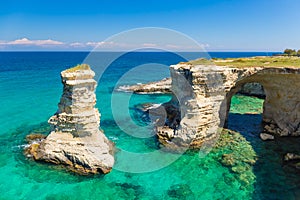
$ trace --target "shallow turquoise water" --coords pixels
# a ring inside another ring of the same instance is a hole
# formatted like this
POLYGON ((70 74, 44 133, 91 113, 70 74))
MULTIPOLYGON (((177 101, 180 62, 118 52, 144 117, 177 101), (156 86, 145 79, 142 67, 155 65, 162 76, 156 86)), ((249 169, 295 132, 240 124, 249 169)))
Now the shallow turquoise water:
MULTIPOLYGON (((259 139, 261 115, 262 100, 255 98, 240 96, 233 97, 231 113, 229 117, 229 128, 241 132, 252 145, 258 156, 258 160, 252 171, 255 176, 255 183, 246 187, 237 179, 235 174, 228 168, 223 166, 216 158, 217 154, 211 153, 200 159, 199 153, 190 153, 180 156, 178 160, 160 170, 144 173, 130 173, 113 169, 111 173, 104 176, 86 177, 77 176, 57 167, 30 161, 25 158, 22 153, 25 136, 32 132, 44 132, 48 130, 46 122, 51 115, 56 111, 62 89, 59 74, 61 70, 81 62, 85 55, 44 55, 34 58, 34 54, 18 55, 7 60, 0 54, 1 62, 0 85, 1 92, 0 97, 1 108, 0 113, 0 199, 295 199, 300 197, 300 187, 299 172, 283 164, 281 160, 283 154, 288 151, 300 153, 299 144, 299 138, 292 139, 284 138, 269 142, 263 142, 259 139)), ((144 138, 138 138, 128 134, 120 129, 112 118, 110 95, 115 83, 115 75, 123 70, 112 68, 99 82, 97 93, 97 106, 101 112, 101 127, 109 138, 114 141, 119 149, 134 152, 151 152, 157 150, 156 140, 151 135, 151 129, 145 121, 142 115, 135 108, 135 104, 150 102, 158 103, 167 101, 170 97, 166 95, 133 95, 122 93, 114 94, 119 102, 125 102, 129 99, 128 105, 121 103, 115 107, 119 125, 144 138), (134 126, 138 124, 144 127, 140 129, 134 126), (123 112, 124 108, 128 112, 123 112)), ((146 76, 150 80, 157 80, 168 75, 168 67, 158 76, 154 74, 146 76)), ((131 82, 137 82, 144 79, 141 75, 131 82)), ((117 162, 116 166, 122 164, 117 162)))

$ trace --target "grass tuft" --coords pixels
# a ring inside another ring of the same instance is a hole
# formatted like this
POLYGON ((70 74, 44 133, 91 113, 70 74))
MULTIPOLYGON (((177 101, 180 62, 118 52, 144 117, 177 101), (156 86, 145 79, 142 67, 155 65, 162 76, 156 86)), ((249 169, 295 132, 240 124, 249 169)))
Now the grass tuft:
POLYGON ((67 72, 74 72, 78 70, 90 70, 90 66, 86 64, 78 64, 77 66, 70 68, 64 71, 67 72))

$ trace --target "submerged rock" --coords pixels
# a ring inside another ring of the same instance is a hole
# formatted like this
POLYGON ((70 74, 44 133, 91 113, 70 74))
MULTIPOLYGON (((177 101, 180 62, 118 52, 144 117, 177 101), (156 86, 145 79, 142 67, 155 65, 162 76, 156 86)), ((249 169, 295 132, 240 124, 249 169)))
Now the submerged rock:
POLYGON ((250 187, 255 181, 255 176, 253 172, 253 165, 257 162, 257 157, 256 153, 249 142, 239 133, 231 130, 223 129, 217 142, 215 146, 212 151, 216 153, 216 159, 223 165, 229 168, 234 174, 237 179, 241 183, 243 187, 250 187))
MULTIPOLYGON (((103 131, 99 130, 100 116, 98 109, 95 108, 96 98, 95 94, 96 82, 93 78, 95 74, 88 65, 81 65, 61 72, 62 82, 64 86, 62 96, 58 105, 59 109, 48 121, 51 126, 51 132, 46 138, 36 137, 38 139, 34 142, 31 140, 29 147, 24 151, 38 161, 43 161, 67 166, 71 170, 84 175, 100 173, 106 173, 110 172, 114 163, 113 150, 113 143, 106 138, 103 131)), ((27 136, 28 139, 34 139, 34 136, 27 136)))
POLYGON ((260 136, 261 139, 265 141, 270 140, 274 140, 274 136, 266 133, 261 133, 260 136))
POLYGON ((172 198, 181 199, 195 199, 195 196, 189 186, 190 185, 184 184, 175 184, 177 185, 172 185, 168 191, 167 192, 168 196, 172 198))
POLYGON ((286 164, 295 168, 299 170, 300 170, 300 155, 298 154, 292 153, 288 153, 284 155, 283 159, 285 163, 286 164))
POLYGON ((300 160, 300 155, 292 153, 287 153, 286 155, 285 153, 284 160, 285 161, 291 161, 300 160))

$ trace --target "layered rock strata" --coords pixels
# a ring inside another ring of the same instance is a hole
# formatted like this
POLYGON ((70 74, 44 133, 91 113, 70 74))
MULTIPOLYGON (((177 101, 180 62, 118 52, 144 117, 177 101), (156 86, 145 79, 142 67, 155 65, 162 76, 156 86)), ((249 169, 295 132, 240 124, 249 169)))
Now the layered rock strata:
POLYGON ((51 132, 47 137, 36 142, 31 142, 31 144, 27 151, 35 160, 64 165, 72 170, 81 174, 87 174, 106 173, 110 172, 114 163, 113 150, 113 145, 105 136, 103 131, 99 130, 100 122, 100 115, 98 109, 94 108, 96 101, 95 90, 97 83, 93 78, 95 74, 89 67, 88 65, 80 65, 78 66, 61 72, 61 76, 63 85, 63 93, 58 106, 58 111, 48 121, 51 127, 51 132))
MULTIPOLYGON (((156 94, 154 93, 161 94, 165 94, 172 93, 171 88, 171 82, 172 82, 171 78, 164 78, 163 80, 143 84, 129 85, 124 85, 117 88, 117 91, 131 92, 139 94, 156 94)), ((247 84, 243 85, 238 93, 245 95, 258 97, 261 98, 265 98, 265 95, 263 87, 258 83, 245 83, 247 84)))
POLYGON ((181 63, 170 67, 172 82, 171 90, 173 91, 174 95, 173 99, 167 104, 177 107, 178 115, 171 118, 167 117, 165 125, 157 127, 157 133, 160 143, 167 148, 172 149, 198 148, 212 141, 218 137, 218 127, 225 127, 231 101, 231 97, 239 91, 244 84, 249 83, 258 83, 262 85, 264 89, 266 97, 263 110, 263 120, 269 130, 264 131, 283 136, 300 136, 300 95, 299 91, 300 85, 300 69, 291 67, 287 68, 273 67, 246 67, 240 68, 221 66, 194 65, 181 63))

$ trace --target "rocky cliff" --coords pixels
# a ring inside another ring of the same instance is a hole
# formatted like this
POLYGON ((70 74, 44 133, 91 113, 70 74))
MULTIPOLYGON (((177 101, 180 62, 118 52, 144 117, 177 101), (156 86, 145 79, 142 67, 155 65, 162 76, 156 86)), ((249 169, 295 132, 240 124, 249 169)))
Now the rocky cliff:
POLYGON ((218 128, 226 126, 226 122, 230 106, 231 97, 240 90, 243 85, 254 82, 262 85, 265 91, 266 98, 264 104, 263 115, 263 119, 266 124, 265 128, 267 132, 283 136, 300 136, 300 95, 299 91, 300 85, 300 69, 293 67, 236 67, 209 65, 201 65, 186 63, 170 66, 172 82, 171 90, 173 91, 174 95, 173 99, 165 105, 169 106, 172 105, 172 113, 166 109, 167 115, 164 126, 157 126, 157 133, 160 143, 167 148, 172 149, 198 148, 212 141, 218 137, 218 128), (174 108, 177 108, 177 114, 174 115, 174 108))
POLYGON ((27 151, 35 160, 65 165, 70 169, 81 174, 85 174, 106 173, 110 172, 114 163, 113 150, 113 145, 105 136, 103 131, 99 130, 100 122, 100 115, 98 109, 94 108, 96 101, 95 90, 97 83, 93 78, 95 74, 88 65, 80 65, 78 66, 61 72, 61 76, 63 85, 63 93, 58 106, 58 111, 48 121, 51 127, 51 133, 44 139, 42 139, 37 142, 31 142, 31 144, 27 151))
MULTIPOLYGON (((164 78, 163 80, 143 84, 129 85, 124 85, 117 88, 117 91, 130 92, 136 93, 139 94, 165 94, 172 93, 171 88, 171 82, 172 82, 171 78, 164 78)), ((258 83, 245 83, 247 84, 243 85, 238 93, 245 95, 258 97, 260 98, 264 98, 265 96, 264 90, 262 86, 258 83)))

